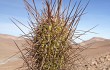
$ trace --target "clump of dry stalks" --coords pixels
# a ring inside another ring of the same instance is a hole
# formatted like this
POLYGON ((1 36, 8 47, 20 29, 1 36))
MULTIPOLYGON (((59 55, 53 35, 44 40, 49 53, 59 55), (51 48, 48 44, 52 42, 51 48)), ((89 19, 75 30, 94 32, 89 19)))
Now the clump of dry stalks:
MULTIPOLYGON (((20 68, 18 69, 29 70, 74 70, 75 65, 75 61, 78 61, 83 58, 81 57, 80 52, 81 52, 87 48, 82 47, 76 43, 75 42, 74 40, 80 37, 83 34, 76 36, 76 29, 82 15, 83 15, 86 8, 89 2, 84 6, 86 7, 82 7, 81 2, 80 0, 79 3, 75 3, 70 9, 71 3, 74 1, 70 0, 69 1, 68 5, 62 12, 62 0, 42 0, 44 5, 43 6, 43 10, 39 13, 36 7, 35 0, 32 0, 32 3, 34 4, 30 4, 27 0, 24 0, 25 5, 29 15, 31 19, 30 20, 29 27, 26 26, 18 21, 18 22, 31 30, 29 34, 26 34, 23 32, 25 35, 23 36, 27 37, 26 41, 29 45, 30 46, 25 48, 25 53, 18 47, 22 55, 24 62, 23 66, 20 68)), ((17 25, 17 24, 12 20, 15 25, 17 25)), ((22 32, 23 30, 20 29, 22 32)), ((19 26, 17 27, 19 28, 19 26)))

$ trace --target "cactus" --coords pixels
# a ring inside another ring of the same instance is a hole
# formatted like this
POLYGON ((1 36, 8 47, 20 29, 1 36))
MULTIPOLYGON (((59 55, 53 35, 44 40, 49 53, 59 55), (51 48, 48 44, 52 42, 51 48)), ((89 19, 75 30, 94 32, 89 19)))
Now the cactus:
MULTIPOLYGON (((23 56, 24 61, 23 70, 71 70, 72 66, 74 62, 75 61, 79 59, 80 58, 77 58, 79 54, 77 53, 75 54, 78 48, 73 49, 74 47, 75 42, 72 41, 75 36, 76 29, 81 17, 84 13, 85 8, 87 7, 88 3, 87 4, 83 9, 81 6, 81 1, 77 4, 76 2, 75 4, 70 11, 70 7, 72 0, 70 0, 68 6, 62 11, 61 12, 62 6, 62 0, 44 0, 43 3, 45 4, 43 10, 39 13, 37 10, 35 5, 36 5, 34 0, 32 0, 33 4, 32 6, 27 0, 24 0, 24 3, 29 14, 31 19, 30 18, 30 23, 29 25, 31 30, 29 34, 25 34, 25 35, 28 39, 27 43, 29 43, 30 47, 27 47, 25 48, 27 52, 24 54, 22 54, 23 56), (72 55, 70 54, 74 54, 74 56, 72 55), (71 14, 74 13, 73 15, 71 14)), ((21 53, 23 52, 21 51, 20 51, 21 53)), ((76 37, 77 38, 80 36, 76 37)))

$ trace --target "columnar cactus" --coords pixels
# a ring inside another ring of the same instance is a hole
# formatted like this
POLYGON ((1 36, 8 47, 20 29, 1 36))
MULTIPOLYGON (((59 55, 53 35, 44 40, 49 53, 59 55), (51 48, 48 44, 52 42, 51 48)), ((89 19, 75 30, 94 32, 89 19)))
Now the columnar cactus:
MULTIPOLYGON (((81 17, 84 13, 85 8, 87 7, 88 3, 87 4, 83 9, 81 6, 81 0, 78 4, 74 3, 76 4, 70 9, 70 7, 72 0, 70 0, 68 6, 62 11, 61 12, 62 6, 62 0, 43 0, 44 5, 45 3, 43 10, 39 13, 36 8, 34 0, 32 0, 33 4, 33 6, 26 0, 24 0, 25 5, 28 12, 30 16, 30 18, 32 18, 32 20, 30 19, 30 24, 29 24, 31 29, 30 33, 25 35, 31 43, 30 47, 27 47, 26 49, 27 53, 23 55, 24 59, 24 65, 23 67, 27 70, 67 70, 65 69, 71 70, 68 68, 71 68, 75 60, 78 60, 78 58, 74 58, 79 56, 76 54, 74 54, 75 51, 79 49, 75 47, 73 45, 75 42, 72 41, 75 36, 75 33, 76 29, 81 17), (75 55, 73 57, 71 54, 71 53, 75 55), (32 21, 33 19, 35 21, 32 21), (30 36, 27 36, 28 35, 30 36), (72 50, 73 48, 73 51, 72 50)), ((80 36, 76 37, 77 38, 80 36)))

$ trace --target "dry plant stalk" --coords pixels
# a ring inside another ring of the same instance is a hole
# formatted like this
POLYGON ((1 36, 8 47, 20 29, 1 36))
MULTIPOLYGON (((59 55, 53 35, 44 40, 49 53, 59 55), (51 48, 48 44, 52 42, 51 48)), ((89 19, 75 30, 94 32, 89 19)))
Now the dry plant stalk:
MULTIPOLYGON (((70 11, 70 5, 71 7, 72 0, 69 0, 68 6, 62 11, 62 6, 63 0, 42 0, 44 5, 43 6, 43 10, 39 13, 36 7, 35 0, 32 0, 32 5, 26 0, 24 0, 24 5, 25 3, 26 8, 31 19, 30 20, 29 27, 26 26, 22 23, 15 19, 18 22, 24 26, 32 30, 30 32, 29 34, 25 34, 22 29, 19 28, 19 25, 18 27, 25 35, 23 36, 27 37, 26 42, 30 45, 24 49, 28 52, 24 53, 23 54, 23 50, 22 52, 18 46, 18 48, 20 51, 22 55, 24 62, 23 66, 20 68, 18 69, 29 70, 73 70, 75 65, 74 64, 75 61, 78 61, 83 58, 80 55, 81 52, 87 48, 81 47, 79 46, 81 45, 76 45, 76 44, 73 40, 73 36, 74 38, 78 38, 82 35, 80 35, 76 37, 75 35, 77 26, 79 22, 82 15, 83 15, 86 8, 89 2, 88 2, 84 8, 81 5, 81 1, 79 1, 78 5, 76 2, 70 11), (28 42, 27 40, 28 38, 28 42)), ((15 25, 17 24, 12 20, 15 25)))

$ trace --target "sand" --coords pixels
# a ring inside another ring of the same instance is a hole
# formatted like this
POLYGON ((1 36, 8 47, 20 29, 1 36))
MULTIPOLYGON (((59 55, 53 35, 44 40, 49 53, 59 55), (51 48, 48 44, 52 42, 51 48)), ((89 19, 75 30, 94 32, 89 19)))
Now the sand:
MULTIPOLYGON (((84 68, 83 64, 81 69, 81 65, 79 69, 78 68, 78 66, 76 70, 106 70, 110 70, 110 53, 109 55, 110 51, 110 40, 108 39, 99 38, 95 37, 96 38, 93 38, 89 40, 82 43, 81 44, 82 46, 89 47, 89 48, 81 53, 86 59, 89 63, 90 64, 85 66, 84 68)), ((24 39, 9 35, 1 34, 0 35, 0 70, 13 70, 19 67, 23 64, 23 60, 20 58, 18 57, 20 57, 20 53, 16 55, 15 54, 19 51, 14 42, 13 41, 13 40, 16 41, 16 42, 20 48, 24 48, 21 46, 25 43, 24 39), (14 55, 16 56, 13 56, 14 55)))

